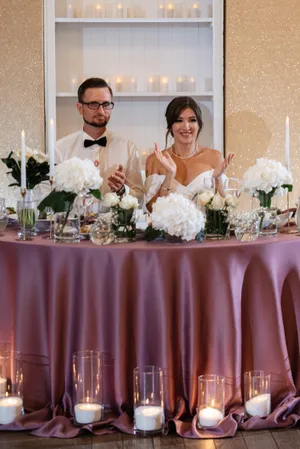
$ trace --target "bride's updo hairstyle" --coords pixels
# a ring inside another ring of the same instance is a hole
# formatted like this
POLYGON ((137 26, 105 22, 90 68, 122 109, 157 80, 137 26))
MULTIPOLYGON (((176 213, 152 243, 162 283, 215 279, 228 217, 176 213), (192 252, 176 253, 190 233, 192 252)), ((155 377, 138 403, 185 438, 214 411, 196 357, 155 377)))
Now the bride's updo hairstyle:
POLYGON ((198 122, 199 128, 197 135, 197 139, 203 127, 202 114, 201 109, 195 100, 191 97, 185 96, 180 97, 176 97, 171 101, 167 107, 165 115, 167 123, 166 144, 166 149, 168 144, 167 145, 169 134, 173 137, 172 128, 173 124, 177 121, 182 111, 189 108, 194 112, 198 122))

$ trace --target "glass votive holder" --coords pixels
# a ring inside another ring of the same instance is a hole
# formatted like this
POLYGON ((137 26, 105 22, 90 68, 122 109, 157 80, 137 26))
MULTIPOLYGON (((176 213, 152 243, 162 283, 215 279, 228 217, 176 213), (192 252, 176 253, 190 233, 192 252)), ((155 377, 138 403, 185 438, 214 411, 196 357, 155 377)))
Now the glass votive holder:
POLYGON ((115 235, 112 229, 112 212, 106 213, 100 213, 98 218, 91 228, 90 233, 90 238, 93 243, 97 245, 107 245, 113 243, 115 240, 115 235))
POLYGON ((115 10, 115 17, 118 18, 123 18, 124 16, 124 11, 123 4, 120 2, 119 1, 116 5, 115 10))
POLYGON ((171 2, 167 2, 166 13, 166 17, 169 18, 174 18, 175 11, 174 6, 175 5, 171 2))
POLYGON ((100 2, 96 2, 93 8, 93 14, 94 18, 102 18, 103 16, 104 10, 103 6, 100 2))
POLYGON ((194 2, 189 9, 189 17, 192 18, 200 18, 201 12, 200 14, 199 4, 196 2, 194 2))
POLYGON ((150 92, 158 92, 160 91, 161 83, 161 79, 160 75, 152 75, 148 78, 147 85, 147 91, 150 92))
POLYGON ((80 351, 73 354, 73 389, 74 411, 75 422, 80 425, 82 425, 101 421, 104 414, 104 410, 102 396, 101 363, 101 354, 97 351, 80 351))
POLYGON ((13 422, 17 418, 22 415, 24 411, 23 406, 23 383, 22 360, 20 352, 14 351, 1 351, 0 354, 0 425, 7 425, 13 422))
POLYGON ((163 433, 164 427, 164 397, 163 372, 161 368, 151 365, 135 368, 133 372, 134 390, 134 432, 145 436, 157 433, 163 433))
POLYGON ((257 371, 251 371, 244 373, 244 398, 245 410, 248 416, 257 416, 262 418, 268 416, 271 411, 271 403, 270 380, 270 374, 268 374, 263 371, 255 370, 257 371))
POLYGON ((160 92, 165 93, 167 93, 169 90, 169 81, 167 77, 161 77, 160 88, 160 92))
POLYGON ((17 211, 18 221, 20 226, 20 230, 18 233, 18 238, 21 240, 32 240, 32 235, 36 235, 35 230, 34 232, 34 227, 36 223, 37 211, 37 201, 18 200, 17 205, 17 211))
POLYGON ((198 426, 201 428, 205 428, 217 426, 224 417, 225 388, 225 377, 212 374, 210 375, 202 375, 198 377, 198 426))
POLYGON ((165 18, 166 16, 166 8, 165 1, 163 0, 158 0, 157 11, 158 18, 165 18))

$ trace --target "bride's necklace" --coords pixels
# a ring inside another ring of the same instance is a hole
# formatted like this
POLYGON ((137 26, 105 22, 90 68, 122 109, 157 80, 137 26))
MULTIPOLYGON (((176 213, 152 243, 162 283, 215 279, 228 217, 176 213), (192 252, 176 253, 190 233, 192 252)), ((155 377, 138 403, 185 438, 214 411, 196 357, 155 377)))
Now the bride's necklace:
POLYGON ((173 151, 174 145, 172 145, 171 150, 172 154, 176 157, 182 159, 187 159, 194 155, 196 153, 197 149, 197 144, 193 152, 191 153, 187 156, 180 156, 173 152, 175 151, 173 151))

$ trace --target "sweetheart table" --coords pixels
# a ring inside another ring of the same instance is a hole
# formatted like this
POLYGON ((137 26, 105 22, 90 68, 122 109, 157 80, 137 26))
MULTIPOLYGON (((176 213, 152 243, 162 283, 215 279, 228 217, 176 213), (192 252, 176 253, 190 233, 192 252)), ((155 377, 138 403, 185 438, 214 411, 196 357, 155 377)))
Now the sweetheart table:
POLYGON ((72 394, 72 352, 85 349, 98 350, 107 354, 111 361, 106 387, 107 403, 119 414, 126 404, 132 405, 132 373, 134 367, 146 363, 163 367, 165 388, 165 408, 172 417, 184 403, 185 415, 194 414, 197 404, 197 375, 210 373, 226 376, 226 406, 229 411, 242 405, 242 377, 244 372, 255 369, 271 372, 272 408, 296 397, 300 387, 300 238, 290 235, 279 235, 272 239, 260 239, 251 243, 242 243, 232 239, 226 241, 176 244, 139 241, 129 244, 117 244, 99 247, 87 240, 78 244, 60 244, 37 237, 32 242, 18 242, 14 231, 8 230, 0 240, 0 342, 11 341, 15 347, 29 358, 24 375, 24 400, 28 395, 28 409, 37 409, 49 403, 53 410, 59 403, 64 408, 72 394))

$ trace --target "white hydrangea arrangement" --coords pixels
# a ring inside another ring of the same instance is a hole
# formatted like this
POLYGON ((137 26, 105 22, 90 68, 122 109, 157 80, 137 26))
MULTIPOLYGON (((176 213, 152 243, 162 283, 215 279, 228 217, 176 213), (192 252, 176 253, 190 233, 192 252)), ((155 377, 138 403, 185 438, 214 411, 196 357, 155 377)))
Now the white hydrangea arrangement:
POLYGON ((264 158, 260 158, 256 160, 256 164, 248 168, 243 177, 244 183, 244 189, 253 196, 257 196, 260 202, 261 207, 271 207, 271 200, 274 195, 279 196, 284 194, 284 189, 286 188, 290 191, 292 191, 293 178, 291 172, 281 163, 277 161, 264 158))
POLYGON ((203 213, 196 208, 195 204, 188 199, 181 195, 176 193, 172 193, 166 197, 159 197, 153 205, 153 208, 151 216, 151 227, 148 227, 146 231, 146 239, 151 240, 160 236, 168 235, 178 237, 185 241, 198 240, 203 240, 203 232, 205 225, 205 217, 203 213))
POLYGON ((79 195, 83 196, 87 194, 92 194, 96 199, 101 199, 100 189, 103 183, 103 180, 99 173, 99 171, 94 165, 92 161, 86 159, 82 160, 76 157, 64 161, 55 167, 54 182, 55 189, 39 204, 38 209, 42 211, 47 207, 52 208, 53 212, 66 212, 66 206, 69 213, 78 194, 79 195))

